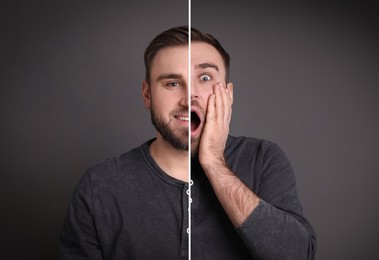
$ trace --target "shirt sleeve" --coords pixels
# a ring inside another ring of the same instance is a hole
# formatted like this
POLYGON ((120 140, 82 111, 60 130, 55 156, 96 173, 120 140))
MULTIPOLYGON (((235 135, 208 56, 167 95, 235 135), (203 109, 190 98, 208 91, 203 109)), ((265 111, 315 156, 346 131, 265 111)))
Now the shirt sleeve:
POLYGON ((303 215, 303 211, 297 194, 295 178, 292 168, 287 158, 281 149, 275 144, 268 142, 263 145, 263 151, 261 167, 261 173, 257 194, 260 199, 259 205, 255 208, 242 225, 236 229, 242 239, 255 259, 261 259, 268 260, 272 259, 289 260, 311 260, 315 259, 316 244, 316 235, 312 227, 303 215))
POLYGON ((103 260, 102 254, 96 230, 93 213, 93 194, 90 177, 90 168, 79 182, 72 198, 70 202, 66 216, 64 220, 63 228, 60 237, 59 245, 60 259, 63 260, 82 260, 86 259, 97 260, 103 260))

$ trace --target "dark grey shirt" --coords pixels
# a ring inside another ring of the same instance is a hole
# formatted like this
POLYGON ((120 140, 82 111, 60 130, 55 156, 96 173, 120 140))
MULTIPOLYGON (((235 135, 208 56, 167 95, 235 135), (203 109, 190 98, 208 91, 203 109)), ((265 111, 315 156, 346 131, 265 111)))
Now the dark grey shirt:
MULTIPOLYGON (((149 153, 150 140, 140 147, 118 157, 101 162, 90 168, 79 182, 69 206, 60 239, 60 253, 62 259, 188 259, 188 243, 188 184, 171 177, 161 170, 149 153)), ((235 229, 227 217, 216 197, 205 175, 196 159, 192 159, 192 178, 191 229, 192 259, 313 259, 316 245, 314 231, 303 215, 296 191, 294 175, 288 161, 280 149, 270 142, 251 138, 239 138, 229 137, 225 153, 228 165, 237 176, 262 199, 259 205, 240 228, 235 229)))
POLYGON ((191 189, 191 196, 193 200, 191 207, 191 227, 192 259, 260 259, 297 260, 314 259, 316 248, 316 235, 310 224, 304 217, 296 189, 295 176, 287 158, 281 149, 275 144, 268 141, 252 138, 229 136, 225 151, 225 156, 228 167, 261 199, 259 205, 249 216, 242 226, 235 229, 226 214, 213 191, 209 182, 198 161, 193 160, 191 170, 193 185, 191 189))

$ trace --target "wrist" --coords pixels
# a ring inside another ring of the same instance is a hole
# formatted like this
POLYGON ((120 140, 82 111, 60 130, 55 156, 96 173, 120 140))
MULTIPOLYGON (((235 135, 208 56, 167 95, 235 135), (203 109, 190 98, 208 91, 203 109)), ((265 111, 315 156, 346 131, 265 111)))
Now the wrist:
POLYGON ((226 162, 224 157, 216 157, 212 158, 209 156, 210 157, 200 158, 199 157, 199 161, 202 167, 206 173, 210 173, 217 172, 215 173, 222 171, 222 169, 228 169, 226 162))

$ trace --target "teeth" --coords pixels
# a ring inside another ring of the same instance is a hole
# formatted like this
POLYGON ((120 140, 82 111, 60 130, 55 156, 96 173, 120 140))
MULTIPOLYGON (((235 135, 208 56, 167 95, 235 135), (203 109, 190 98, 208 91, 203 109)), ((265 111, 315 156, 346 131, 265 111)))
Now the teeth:
POLYGON ((178 117, 179 120, 185 121, 189 121, 189 117, 178 117))

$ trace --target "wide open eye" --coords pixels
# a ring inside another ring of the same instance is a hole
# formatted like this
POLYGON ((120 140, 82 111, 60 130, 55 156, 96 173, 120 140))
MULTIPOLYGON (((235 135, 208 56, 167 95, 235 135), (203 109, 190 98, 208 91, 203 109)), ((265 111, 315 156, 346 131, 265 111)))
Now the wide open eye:
POLYGON ((200 76, 200 80, 203 81, 210 81, 211 79, 211 77, 210 76, 205 74, 205 75, 200 76))

